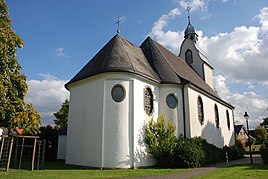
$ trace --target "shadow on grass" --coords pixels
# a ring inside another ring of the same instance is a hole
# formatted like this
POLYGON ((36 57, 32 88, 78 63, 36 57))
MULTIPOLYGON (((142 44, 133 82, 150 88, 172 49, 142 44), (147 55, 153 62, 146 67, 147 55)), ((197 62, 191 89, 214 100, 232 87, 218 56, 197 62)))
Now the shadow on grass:
POLYGON ((236 165, 227 166, 226 168, 241 167, 245 169, 243 170, 263 170, 268 171, 268 165, 266 164, 234 164, 236 165))
MULTIPOLYGON (((92 168, 80 166, 72 165, 66 165, 64 161, 47 161, 44 163, 44 167, 43 169, 41 165, 39 166, 39 170, 71 170, 79 170, 92 169, 92 168)), ((21 164, 20 168, 18 163, 17 162, 16 167, 12 162, 10 168, 11 169, 30 170, 31 170, 32 164, 31 166, 31 162, 27 161, 23 161, 21 164)), ((37 170, 37 165, 35 165, 34 170, 37 170)), ((96 169, 95 167, 94 169, 96 169)))

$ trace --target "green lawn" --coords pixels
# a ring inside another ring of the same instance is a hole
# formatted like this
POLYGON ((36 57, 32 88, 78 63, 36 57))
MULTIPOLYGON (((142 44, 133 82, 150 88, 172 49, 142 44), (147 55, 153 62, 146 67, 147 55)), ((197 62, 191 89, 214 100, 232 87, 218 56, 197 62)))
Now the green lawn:
POLYGON ((53 178, 57 179, 78 178, 84 178, 88 179, 97 178, 117 178, 124 177, 122 178, 131 177, 154 176, 171 174, 185 171, 190 169, 161 169, 153 168, 149 169, 123 170, 104 170, 92 169, 74 168, 70 166, 65 166, 61 163, 57 162, 46 162, 45 165, 45 170, 36 170, 32 171, 23 169, 23 170, 14 169, 10 169, 8 174, 7 175, 2 172, 0 175, 0 178, 12 178, 16 179, 33 178, 45 178, 49 179, 53 178))
MULTIPOLYGON (((21 179, 28 178, 53 178, 58 179, 63 178, 61 179, 70 178, 90 178, 88 179, 97 178, 118 178, 122 177, 124 178, 131 177, 154 176, 165 175, 187 171, 191 170, 193 169, 159 169, 155 168, 147 169, 125 170, 96 170, 90 169, 74 168, 69 166, 65 166, 61 163, 57 162, 46 162, 45 166, 46 170, 36 170, 32 171, 23 169, 22 170, 14 169, 10 169, 9 174, 4 174, 3 171, 0 175, 0 178, 8 178, 21 179)), ((255 164, 251 165, 247 164, 248 165, 238 165, 217 169, 210 173, 197 177, 200 179, 214 178, 217 179, 223 177, 227 179, 230 178, 234 179, 239 178, 246 178, 248 179, 253 178, 260 179, 264 178, 268 178, 268 165, 262 164, 255 164)))
POLYGON ((268 177, 268 165, 262 164, 252 164, 254 165, 246 164, 240 165, 236 165, 223 168, 219 169, 216 170, 207 174, 206 174, 196 178, 199 179, 214 179, 223 178, 230 179, 228 178, 235 179, 259 179, 267 179, 268 177))

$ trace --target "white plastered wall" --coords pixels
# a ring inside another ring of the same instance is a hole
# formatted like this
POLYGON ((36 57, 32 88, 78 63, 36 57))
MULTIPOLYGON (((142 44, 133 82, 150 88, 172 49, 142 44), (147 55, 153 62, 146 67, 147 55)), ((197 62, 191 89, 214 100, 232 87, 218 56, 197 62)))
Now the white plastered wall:
POLYGON ((144 142, 145 126, 149 120, 153 119, 156 120, 158 116, 159 112, 159 89, 158 84, 150 82, 149 80, 141 78, 136 78, 132 80, 134 84, 133 87, 133 95, 135 96, 133 101, 134 111, 133 115, 134 123, 133 121, 134 129, 133 127, 134 136, 133 140, 134 144, 133 153, 134 151, 133 158, 133 162, 134 168, 142 167, 147 166, 153 166, 155 163, 155 161, 151 154, 148 153, 146 147, 147 147, 144 142), (153 111, 151 115, 147 115, 145 112, 144 107, 144 90, 148 87, 152 90, 154 98, 153 101, 153 111))
POLYGON ((221 148, 226 145, 229 146, 234 144, 234 128, 232 110, 226 106, 202 94, 191 88, 187 88, 189 97, 188 113, 189 119, 188 123, 190 130, 188 137, 200 136, 216 146, 221 148), (204 122, 202 126, 198 119, 197 100, 199 96, 201 97, 203 102, 204 116, 204 122), (215 114, 214 109, 215 103, 218 107, 219 115, 219 128, 216 127, 215 120, 215 114), (229 112, 230 124, 230 129, 228 129, 227 123, 226 110, 230 111, 229 112))
POLYGON ((214 89, 213 78, 213 74, 211 68, 212 67, 209 67, 206 63, 202 64, 204 65, 204 70, 205 80, 208 85, 213 89, 214 89))
POLYGON ((70 90, 70 102, 67 139, 66 158, 66 163, 69 164, 89 166, 98 167, 102 167, 101 159, 102 157, 102 129, 103 107, 104 79, 99 77, 95 77, 93 78, 87 79, 79 81, 68 86, 70 90))
POLYGON ((57 159, 64 160, 66 159, 66 140, 67 136, 65 135, 59 135, 58 138, 58 142, 57 155, 57 159))
POLYGON ((125 79, 121 76, 118 78, 112 74, 110 77, 105 79, 104 107, 103 114, 104 112, 103 122, 103 135, 102 162, 104 168, 131 168, 133 161, 132 155, 133 151, 133 124, 132 103, 133 99, 132 92, 132 80, 125 79), (124 86, 126 92, 126 96, 122 102, 116 102, 112 99, 111 95, 111 91, 114 85, 118 84, 124 86))
POLYGON ((158 117, 159 89, 158 85, 147 80, 134 75, 110 73, 100 75, 77 82, 69 86, 70 92, 70 103, 68 132, 66 160, 66 164, 72 164, 103 168, 127 168, 147 166, 151 166, 155 164, 153 157, 147 152, 145 144, 143 140, 144 134, 144 126, 153 116, 154 120, 158 117), (150 87, 154 95, 154 107, 153 114, 149 117, 144 110, 144 88, 150 87), (114 102, 111 96, 111 89, 115 84, 119 84, 123 85, 126 91, 126 97, 121 103, 114 102))
POLYGON ((170 120, 172 123, 172 124, 176 126, 176 133, 179 137, 180 133, 184 135, 184 130, 183 111, 183 105, 182 90, 178 85, 174 85, 162 84, 160 88, 160 99, 161 103, 159 104, 160 110, 158 111, 163 114, 166 119, 166 120, 170 120), (177 97, 178 103, 177 107, 173 109, 167 106, 166 99, 169 94, 173 94, 177 97))

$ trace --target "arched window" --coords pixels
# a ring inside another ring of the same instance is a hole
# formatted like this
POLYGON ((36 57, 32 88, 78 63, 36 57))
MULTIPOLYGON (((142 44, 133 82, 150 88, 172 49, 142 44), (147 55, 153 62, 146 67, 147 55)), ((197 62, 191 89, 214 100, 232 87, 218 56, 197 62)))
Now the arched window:
POLYGON ((185 57, 186 63, 191 64, 193 63, 193 58, 192 51, 188 49, 185 54, 185 57))
POLYGON ((146 87, 144 93, 144 109, 147 115, 151 115, 153 111, 153 95, 152 90, 148 87, 146 87))
POLYGON ((217 105, 215 104, 214 108, 215 118, 215 123, 217 128, 219 128, 219 114, 217 105))
POLYGON ((228 110, 226 110, 226 114, 227 124, 228 129, 230 130, 230 119, 228 110))
POLYGON ((204 122, 204 115, 203 104, 202 99, 199 95, 197 102, 198 112, 198 118, 201 124, 201 126, 204 122))

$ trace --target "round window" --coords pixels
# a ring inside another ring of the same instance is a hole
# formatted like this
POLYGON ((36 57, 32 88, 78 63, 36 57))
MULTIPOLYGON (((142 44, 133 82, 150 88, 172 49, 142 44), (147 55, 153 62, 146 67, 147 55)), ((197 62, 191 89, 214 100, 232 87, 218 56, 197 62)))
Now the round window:
POLYGON ((126 95, 124 86, 120 84, 117 84, 113 86, 111 93, 111 95, 114 101, 118 102, 122 102, 124 100, 125 96, 126 95))
POLYGON ((168 106, 169 107, 173 109, 177 107, 178 103, 177 96, 176 98, 175 94, 169 94, 166 99, 166 102, 168 106))

